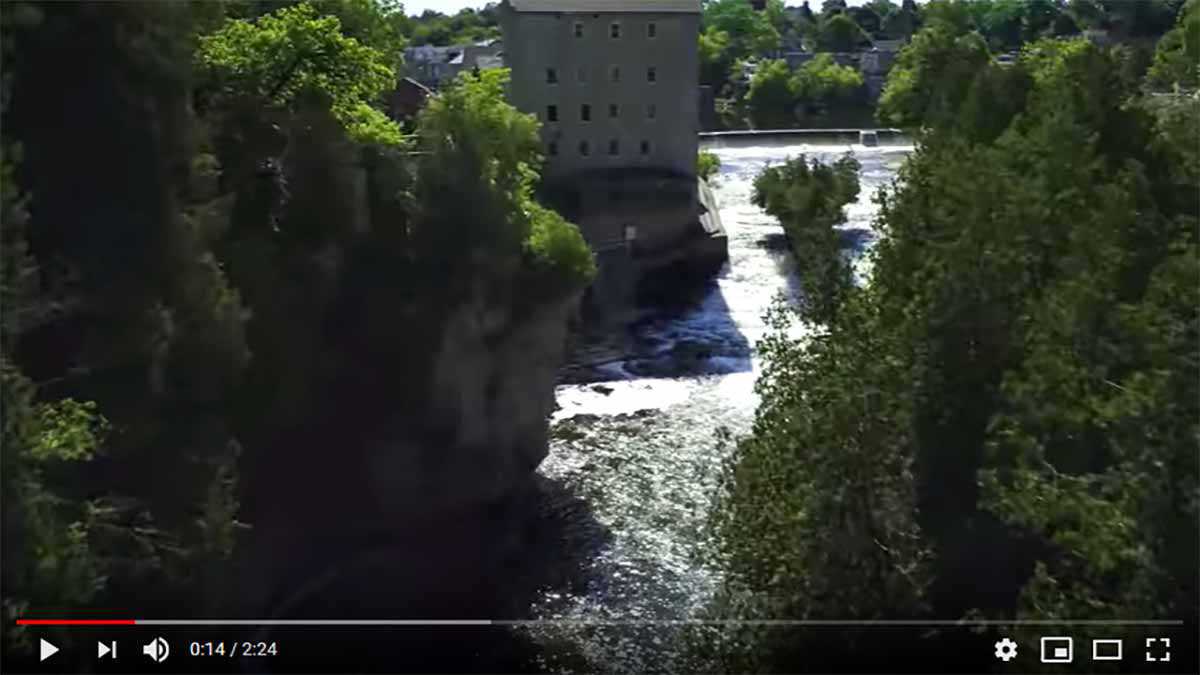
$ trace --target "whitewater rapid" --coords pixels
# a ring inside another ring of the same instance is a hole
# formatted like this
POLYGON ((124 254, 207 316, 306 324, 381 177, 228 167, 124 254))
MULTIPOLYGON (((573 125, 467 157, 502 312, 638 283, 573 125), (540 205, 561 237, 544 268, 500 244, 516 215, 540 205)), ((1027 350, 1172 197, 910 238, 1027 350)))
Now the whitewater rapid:
POLYGON ((586 502, 592 522, 585 540, 567 543, 588 548, 581 583, 568 589, 546 589, 533 609, 533 615, 548 622, 529 629, 534 640, 544 647, 543 665, 552 670, 658 670, 671 669, 673 628, 657 622, 686 620, 705 606, 720 583, 722 573, 700 557, 707 543, 706 515, 730 444, 719 439, 725 429, 732 439, 749 432, 757 402, 753 386, 762 366, 754 347, 768 332, 765 314, 778 297, 793 302, 799 291, 794 261, 787 248, 780 225, 751 203, 753 178, 763 167, 803 153, 830 162, 849 151, 861 162, 859 198, 847 207, 847 221, 840 226, 849 253, 859 265, 875 240, 876 191, 893 180, 911 146, 811 145, 795 144, 715 149, 722 166, 713 186, 728 238, 729 260, 701 301, 691 308, 641 320, 625 337, 625 353, 609 354, 592 368, 605 376, 602 383, 561 385, 556 392, 558 406, 553 420, 570 433, 559 433, 539 471, 586 502), (670 372, 682 350, 698 357, 686 372, 670 372))

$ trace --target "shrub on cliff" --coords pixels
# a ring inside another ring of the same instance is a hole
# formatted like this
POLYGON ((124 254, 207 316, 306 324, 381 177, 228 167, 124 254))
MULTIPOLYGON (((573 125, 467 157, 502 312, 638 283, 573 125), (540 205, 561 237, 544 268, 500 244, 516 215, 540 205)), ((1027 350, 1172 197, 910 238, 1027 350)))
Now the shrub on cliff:
POLYGON ((858 175, 859 163, 848 154, 830 165, 801 155, 787 160, 784 164, 764 168, 754 180, 753 203, 780 221, 799 264, 799 273, 803 290, 801 312, 805 319, 817 323, 828 323, 835 317, 839 305, 852 283, 851 269, 841 250, 839 233, 835 226, 845 220, 844 206, 858 197, 859 187, 858 175))
POLYGON ((524 253, 537 270, 556 275, 566 288, 583 288, 595 272, 590 251, 575 226, 535 202, 533 194, 542 160, 537 118, 513 108, 503 96, 510 77, 506 69, 493 69, 476 74, 466 72, 427 105, 418 118, 418 135, 427 154, 422 157, 414 190, 417 208, 414 232, 437 260, 461 260, 471 264, 484 263, 501 268, 519 263, 524 253))
POLYGON ((698 154, 697 161, 697 175, 701 178, 708 180, 717 175, 720 168, 720 159, 716 154, 702 149, 698 154))

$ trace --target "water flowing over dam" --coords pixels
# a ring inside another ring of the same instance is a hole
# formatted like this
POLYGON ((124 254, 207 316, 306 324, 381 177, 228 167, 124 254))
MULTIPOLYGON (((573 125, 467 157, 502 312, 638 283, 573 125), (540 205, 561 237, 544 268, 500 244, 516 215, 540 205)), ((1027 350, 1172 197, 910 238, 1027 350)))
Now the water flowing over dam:
POLYGON ((542 649, 542 665, 551 670, 659 671, 673 667, 680 621, 688 620, 706 605, 721 582, 721 573, 699 555, 709 546, 706 518, 722 465, 731 448, 725 429, 735 438, 749 432, 757 402, 753 386, 761 367, 754 346, 770 330, 763 317, 777 298, 794 299, 799 291, 794 261, 779 224, 751 203, 754 176, 765 166, 802 153, 830 162, 851 151, 861 164, 861 192, 841 228, 847 253, 860 261, 875 240, 876 190, 892 181, 911 146, 890 144, 874 147, 833 142, 802 144, 792 137, 724 139, 711 143, 722 167, 713 185, 729 240, 729 262, 701 296, 684 308, 648 312, 626 332, 602 344, 577 348, 566 370, 574 376, 558 388, 552 449, 539 471, 586 503, 591 512, 566 533, 566 546, 581 551, 579 582, 542 592, 531 613, 546 622, 526 629, 542 649))

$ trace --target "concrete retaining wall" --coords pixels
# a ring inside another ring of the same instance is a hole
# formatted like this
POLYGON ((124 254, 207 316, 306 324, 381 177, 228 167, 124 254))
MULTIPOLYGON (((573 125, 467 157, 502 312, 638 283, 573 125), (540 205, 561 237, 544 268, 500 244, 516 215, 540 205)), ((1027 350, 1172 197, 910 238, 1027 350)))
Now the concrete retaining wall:
POLYGON ((858 144, 860 131, 875 131, 880 145, 907 145, 912 143, 911 139, 898 129, 789 129, 767 130, 740 130, 699 133, 701 148, 744 147, 772 144, 804 143, 858 144))

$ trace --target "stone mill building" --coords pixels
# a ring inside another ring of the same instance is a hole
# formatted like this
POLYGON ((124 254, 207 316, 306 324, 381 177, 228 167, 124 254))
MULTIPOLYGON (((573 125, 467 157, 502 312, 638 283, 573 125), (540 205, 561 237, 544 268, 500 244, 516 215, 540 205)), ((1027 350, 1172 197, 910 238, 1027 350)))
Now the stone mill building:
POLYGON ((699 126, 698 41, 701 8, 699 0, 506 0, 500 5, 506 66, 511 69, 510 102, 541 120, 545 163, 543 170, 546 198, 580 228, 597 255, 601 271, 592 295, 603 304, 619 304, 634 292, 637 281, 655 269, 696 260, 698 253, 719 250, 723 257, 724 241, 713 209, 703 202, 710 198, 695 176, 699 126))

